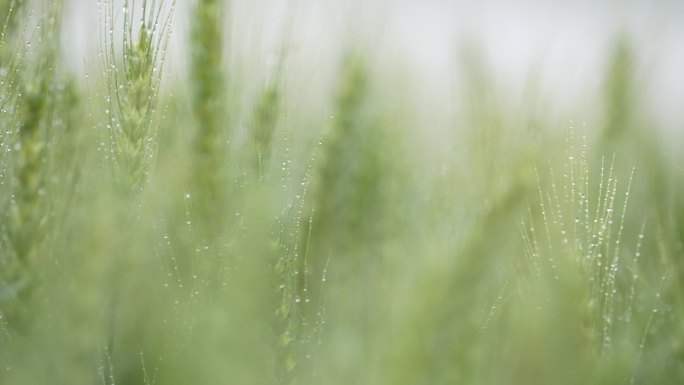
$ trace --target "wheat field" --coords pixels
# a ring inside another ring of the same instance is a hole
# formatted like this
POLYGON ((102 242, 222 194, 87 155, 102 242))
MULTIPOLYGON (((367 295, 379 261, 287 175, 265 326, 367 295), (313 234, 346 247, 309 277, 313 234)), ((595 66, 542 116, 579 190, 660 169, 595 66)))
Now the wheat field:
POLYGON ((684 57, 676 1, 652 9, 645 3, 560 7, 573 38, 549 32, 547 51, 536 44, 552 26, 536 3, 473 5, 460 4, 432 13, 413 2, 349 2, 178 0, 0 0, 0 385, 77 384, 124 385, 227 384, 684 384, 684 174, 681 76, 676 64, 684 57), (599 35, 581 34, 586 22, 612 26, 599 35), (625 24, 604 15, 612 12, 639 21, 625 24), (466 23, 472 10, 476 29, 466 23))

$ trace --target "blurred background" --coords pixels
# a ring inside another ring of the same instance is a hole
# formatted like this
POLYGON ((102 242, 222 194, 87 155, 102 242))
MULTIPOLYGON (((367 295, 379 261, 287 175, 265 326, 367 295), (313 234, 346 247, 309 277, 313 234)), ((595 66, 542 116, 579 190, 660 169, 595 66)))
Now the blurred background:
MULTIPOLYGON (((171 1, 127 1, 23 0, 0 42, 0 295, 0 384, 367 384, 684 384, 684 80, 684 2, 676 1, 398 1, 176 1, 170 28, 137 28, 140 15, 165 20, 171 1)), ((0 0, 3 13, 14 2, 0 0)))
MULTIPOLYGON (((301 70, 317 84, 328 84, 339 52, 354 41, 373 47, 388 71, 397 66, 408 67, 425 99, 432 103, 439 102, 434 95, 452 86, 460 62, 458 56, 464 43, 476 46, 486 60, 496 81, 518 95, 533 86, 556 109, 584 103, 590 107, 601 90, 602 68, 606 68, 613 45, 621 39, 629 42, 635 81, 639 88, 639 103, 654 111, 658 126, 683 141, 684 121, 681 106, 684 99, 684 83, 678 75, 684 67, 684 3, 675 0, 581 1, 552 2, 539 0, 505 1, 488 0, 475 2, 436 0, 419 1, 395 0, 354 1, 256 0, 252 1, 231 1, 225 20, 225 28, 231 37, 227 44, 240 60, 266 71, 276 63, 286 44, 287 65, 301 70)), ((97 68, 97 60, 93 54, 100 44, 102 16, 100 1, 76 0, 68 2, 63 43, 66 59, 75 69, 97 68)), ((186 71, 189 11, 193 1, 178 1, 175 11, 170 60, 171 73, 186 71)))

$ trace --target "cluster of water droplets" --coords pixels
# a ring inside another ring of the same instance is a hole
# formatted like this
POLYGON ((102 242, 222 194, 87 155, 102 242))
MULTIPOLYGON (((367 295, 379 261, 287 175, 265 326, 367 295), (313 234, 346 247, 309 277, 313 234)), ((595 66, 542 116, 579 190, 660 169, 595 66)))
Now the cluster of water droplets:
MULTIPOLYGON (((597 191, 592 191, 587 153, 587 136, 582 137, 582 144, 578 155, 574 145, 573 134, 567 140, 562 184, 558 185, 551 164, 549 168, 549 190, 543 189, 541 178, 537 170, 538 211, 529 206, 526 220, 519 223, 529 272, 535 277, 542 277, 546 274, 551 274, 554 280, 559 280, 568 274, 559 268, 559 262, 562 257, 564 267, 569 263, 577 265, 587 294, 586 307, 596 326, 595 332, 600 336, 600 351, 608 351, 614 346, 615 322, 629 323, 633 321, 639 283, 639 264, 644 236, 644 224, 635 242, 634 251, 628 251, 623 244, 631 186, 635 171, 633 167, 625 183, 620 185, 614 169, 615 155, 609 165, 602 158, 597 191), (627 288, 622 290, 623 282, 628 282, 627 288), (544 234, 537 234, 540 226, 544 234), (536 215, 540 215, 540 220, 535 219, 536 215), (624 189, 624 193, 620 193, 620 187, 624 189)), ((657 314, 657 306, 653 312, 657 314)))

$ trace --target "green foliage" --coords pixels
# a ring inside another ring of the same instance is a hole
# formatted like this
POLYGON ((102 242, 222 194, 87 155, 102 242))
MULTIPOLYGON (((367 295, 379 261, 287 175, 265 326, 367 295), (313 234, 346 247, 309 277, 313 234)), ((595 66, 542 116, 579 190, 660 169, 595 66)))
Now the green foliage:
POLYGON ((174 5, 173 1, 106 1, 102 37, 102 78, 69 73, 60 59, 62 1, 47 2, 33 21, 25 11, 37 3, 0 0, 0 15, 5 19, 0 54, 0 384, 401 384, 667 384, 684 382, 684 208, 681 158, 668 153, 653 129, 651 110, 639 104, 638 52, 624 36, 609 52, 600 122, 588 122, 602 130, 567 128, 569 118, 546 113, 543 97, 513 98, 476 44, 463 48, 455 92, 438 93, 446 110, 422 99, 410 73, 367 48, 346 50, 329 89, 292 69, 285 55, 262 85, 244 84, 264 74, 240 70, 227 44, 237 44, 243 36, 225 22, 230 10, 222 0, 196 0, 189 15, 189 69, 174 80, 164 65, 174 5))

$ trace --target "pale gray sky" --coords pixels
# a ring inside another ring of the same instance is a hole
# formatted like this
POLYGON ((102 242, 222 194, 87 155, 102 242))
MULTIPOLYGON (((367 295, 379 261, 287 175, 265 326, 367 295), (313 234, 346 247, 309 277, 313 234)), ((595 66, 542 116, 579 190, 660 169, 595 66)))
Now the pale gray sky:
MULTIPOLYGON (((403 66, 409 67, 428 90, 441 87, 454 69, 458 43, 470 38, 478 43, 495 71, 511 88, 522 87, 531 74, 539 76, 543 87, 551 91, 559 104, 572 104, 597 91, 610 45, 619 33, 624 33, 636 43, 639 60, 636 67, 644 81, 643 93, 646 101, 670 126, 684 130, 681 107, 684 103, 684 79, 680 74, 684 64, 684 1, 665 0, 553 1, 529 0, 518 1, 488 0, 483 1, 397 0, 362 1, 304 0, 233 0, 226 25, 232 32, 231 47, 248 65, 265 66, 283 39, 283 31, 291 30, 290 67, 304 67, 323 76, 339 57, 341 49, 352 39, 367 43, 391 63, 400 60, 403 66)), ((67 16, 66 58, 77 68, 97 68, 97 48, 101 34, 99 23, 102 18, 98 13, 98 0, 72 0, 67 16)), ((171 58, 173 71, 183 72, 190 0, 177 0, 171 58)))

